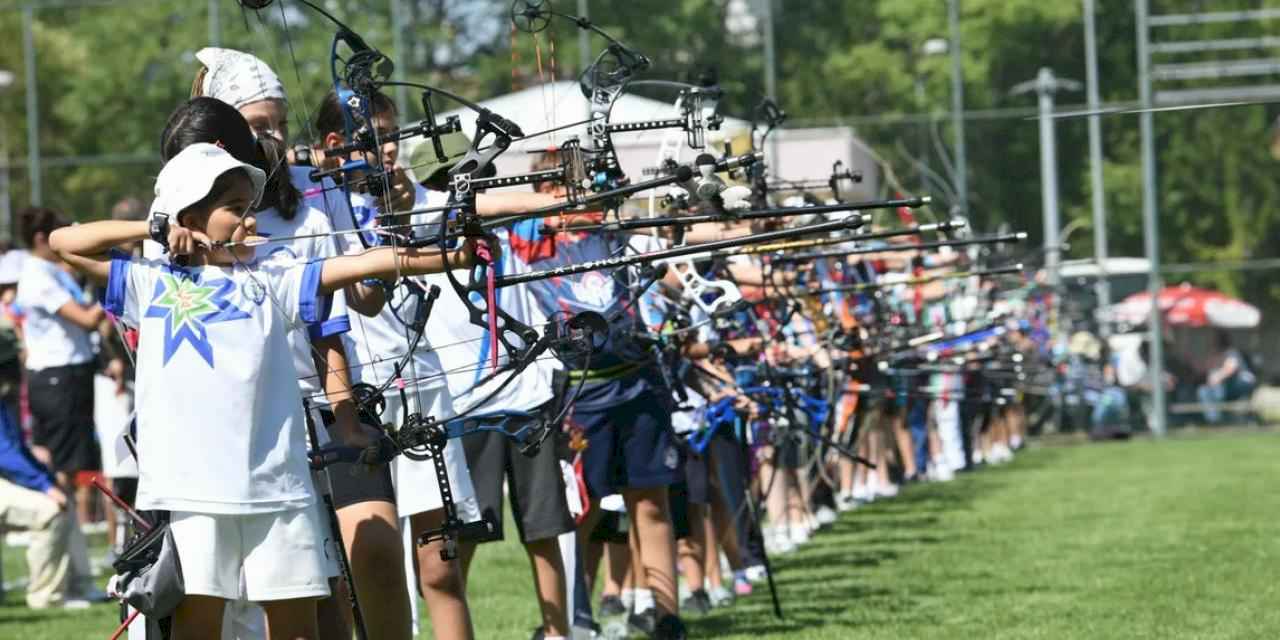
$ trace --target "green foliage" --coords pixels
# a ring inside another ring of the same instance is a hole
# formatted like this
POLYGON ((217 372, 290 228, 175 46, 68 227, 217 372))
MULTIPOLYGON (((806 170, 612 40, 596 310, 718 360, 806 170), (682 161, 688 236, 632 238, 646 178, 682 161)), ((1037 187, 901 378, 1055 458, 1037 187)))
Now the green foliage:
MULTIPOLYGON (((92 165, 58 164, 45 167, 45 200, 84 218, 101 216, 120 196, 148 194, 157 135, 168 113, 186 97, 196 66, 194 52, 209 41, 208 3, 173 0, 124 0, 79 8, 43 8, 36 11, 42 153, 48 158, 110 154, 131 162, 92 165)), ((945 177, 950 154, 951 56, 923 54, 925 40, 949 37, 945 2, 938 0, 813 0, 774 4, 780 102, 796 123, 857 122, 858 133, 892 164, 905 189, 922 189, 925 181, 917 162, 945 177), (927 113, 925 121, 897 117, 927 113)), ((1266 257, 1280 232, 1280 197, 1265 146, 1275 108, 1256 106, 1157 114, 1162 248, 1165 263, 1266 257)), ((471 98, 483 98, 552 79, 575 78, 583 68, 575 25, 557 18, 536 37, 510 29, 508 0, 400 0, 402 48, 396 51, 387 0, 329 1, 322 4, 397 61, 396 77, 437 84, 471 98)), ((1062 77, 1084 80, 1081 3, 1034 0, 961 0, 962 59, 967 110, 1032 109, 1034 97, 1009 95, 1010 89, 1047 65, 1062 77)), ((729 0, 655 0, 624 2, 589 1, 591 21, 653 59, 648 77, 693 81, 713 69, 726 89, 725 112, 747 118, 763 93, 763 47, 730 35, 724 26, 729 0)), ((1035 122, 1018 114, 968 120, 967 133, 972 218, 980 230, 1004 224, 1031 232, 1033 243, 1041 234, 1039 147, 1035 122)), ((303 8, 283 2, 260 14, 242 11, 233 0, 218 3, 221 44, 253 51, 280 71, 292 99, 292 131, 303 136, 311 113, 329 86, 327 59, 332 26, 303 8)), ((1111 255, 1142 255, 1141 190, 1136 116, 1116 116, 1103 119, 1111 255)), ((1132 3, 1096 2, 1102 93, 1105 102, 1132 102, 1137 94, 1132 3)), ((0 98, 0 123, 9 142, 15 206, 27 199, 20 11, 0 7, 0 67, 18 72, 19 83, 0 98)), ((1086 123, 1080 118, 1058 121, 1058 155, 1064 224, 1091 218, 1086 123)), ((1156 29, 1156 40, 1263 36, 1251 22, 1156 29)), ((1234 291, 1260 292, 1266 277, 1223 272, 1199 274, 1192 280, 1234 291)), ((1072 236, 1069 257, 1092 256, 1090 223, 1072 236)), ((1156 13, 1203 10, 1202 2, 1154 2, 1156 13)), ((1214 9, 1261 7, 1257 0, 1223 0, 1214 9)), ((406 119, 419 115, 418 96, 405 90, 406 119)), ((1080 105, 1083 93, 1062 93, 1059 105, 1080 105)), ((1222 58, 1269 55, 1270 51, 1223 52, 1222 58)), ((605 40, 590 36, 591 57, 604 50, 605 40)), ((669 100, 670 89, 645 88, 646 94, 669 100)), ((1188 55, 1163 55, 1156 62, 1187 62, 1188 55)), ((577 3, 559 0, 556 9, 574 14, 577 3)))

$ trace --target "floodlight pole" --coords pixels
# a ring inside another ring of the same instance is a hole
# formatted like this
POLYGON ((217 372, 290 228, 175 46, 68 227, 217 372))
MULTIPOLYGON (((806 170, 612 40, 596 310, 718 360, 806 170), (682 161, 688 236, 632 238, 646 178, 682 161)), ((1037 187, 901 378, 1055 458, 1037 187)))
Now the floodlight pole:
POLYGON ((955 167, 958 207, 958 215, 967 219, 969 215, 966 153, 964 123, 964 95, 959 2, 961 0, 948 0, 948 15, 950 38, 952 97, 952 118, 955 153, 955 167))
POLYGON ((1149 317, 1150 362, 1148 366, 1153 404, 1150 426, 1154 436, 1161 437, 1165 435, 1167 426, 1167 408, 1165 403, 1162 317, 1158 302, 1158 296, 1161 288, 1159 243, 1156 192, 1156 171, 1155 160, 1149 48, 1148 0, 1135 0, 1139 92, 1142 111, 1139 116, 1140 125, 1143 183, 1143 213, 1144 243, 1149 265, 1148 290, 1151 306, 1149 317))
POLYGON ((221 46, 220 5, 220 0, 208 0, 208 23, 207 25, 209 46, 221 46))
POLYGON ((42 191, 42 173, 39 138, 39 118, 38 85, 36 67, 36 54, 34 44, 34 8, 29 5, 23 8, 23 41, 27 132, 28 144, 28 171, 30 183, 30 194, 28 199, 32 206, 39 206, 43 204, 42 191))
MULTIPOLYGON (((1050 285, 1056 288, 1060 281, 1059 266, 1061 255, 1058 171, 1056 156, 1056 138, 1054 117, 1054 93, 1063 90, 1079 90, 1081 83, 1071 80, 1057 78, 1049 68, 1043 66, 1035 79, 1015 86, 1011 93, 1018 94, 1034 92, 1038 95, 1043 219, 1045 265, 1050 285)), ((1060 295, 1060 291, 1054 290, 1055 299, 1060 295)))
MULTIPOLYGON (((1101 127, 1101 117, 1098 113, 1100 106, 1094 0, 1083 0, 1083 8, 1085 33, 1087 110, 1095 113, 1088 118, 1088 126, 1095 260, 1098 270, 1098 277, 1095 286, 1096 305, 1099 310, 1107 308, 1111 304, 1109 280, 1107 269, 1108 249, 1101 127)), ((1105 338, 1110 334, 1110 326, 1105 322, 1100 322, 1100 334, 1105 338)))

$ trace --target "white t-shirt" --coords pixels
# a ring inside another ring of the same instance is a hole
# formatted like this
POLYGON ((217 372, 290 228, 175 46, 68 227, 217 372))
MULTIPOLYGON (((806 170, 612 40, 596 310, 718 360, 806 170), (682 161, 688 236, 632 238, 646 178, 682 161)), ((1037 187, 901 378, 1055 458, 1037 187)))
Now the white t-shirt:
POLYGON ((112 262, 106 295, 107 309, 138 330, 136 395, 139 473, 138 508, 225 514, 263 513, 299 508, 312 504, 314 492, 306 456, 305 423, 287 334, 317 320, 325 302, 316 296, 323 262, 288 267, 268 263, 255 268, 207 266, 184 269, 158 261, 117 259, 112 262))
MULTIPOLYGON (((417 306, 415 297, 402 285, 397 287, 376 318, 371 318, 355 313, 350 314, 351 329, 344 335, 344 343, 351 365, 351 375, 353 380, 377 386, 394 377, 396 364, 405 356, 413 332, 404 325, 415 317, 417 306)), ((432 339, 427 335, 421 339, 412 357, 401 372, 401 377, 410 385, 426 388, 444 385, 440 360, 431 348, 432 339)), ((352 216, 361 229, 373 229, 377 224, 377 209, 369 195, 352 192, 351 197, 351 212, 344 207, 330 211, 332 225, 337 231, 354 230, 352 216)), ((446 204, 446 195, 418 187, 414 209, 446 204)), ((365 249, 356 233, 337 235, 339 250, 345 254, 362 253, 365 249)), ((413 215, 413 223, 428 225, 438 221, 442 215, 438 213, 413 215)), ((366 231, 363 238, 371 247, 377 245, 379 237, 366 231)), ((416 233, 430 232, 430 227, 414 227, 416 233)), ((416 278, 424 289, 430 286, 422 278, 416 278)), ((444 287, 440 299, 453 294, 444 287)))
MULTIPOLYGON (((325 210, 316 206, 326 203, 324 199, 334 192, 332 182, 314 183, 309 179, 310 168, 289 166, 293 186, 305 194, 310 189, 314 197, 305 197, 292 218, 287 220, 273 207, 254 214, 257 225, 257 234, 266 237, 289 237, 293 239, 263 244, 256 249, 255 262, 270 260, 285 266, 339 255, 330 220, 325 210)), ((327 298, 330 304, 319 323, 309 325, 303 330, 291 333, 289 337, 296 373, 302 393, 315 404, 324 404, 325 400, 321 392, 321 382, 315 367, 311 340, 339 334, 350 329, 344 292, 337 291, 327 298)), ((161 245, 146 239, 143 246, 143 256, 149 259, 169 261, 161 245)))
MULTIPOLYGON (((293 218, 286 221, 273 207, 256 214, 258 235, 269 237, 294 237, 290 240, 270 243, 258 247, 255 260, 259 262, 270 260, 282 265, 308 262, 340 255, 329 218, 325 211, 312 206, 313 202, 304 198, 293 218)), ((321 393, 321 382, 315 368, 312 340, 341 334, 349 330, 350 324, 344 293, 339 289, 329 296, 331 304, 319 323, 308 325, 305 330, 289 334, 301 392, 315 404, 325 404, 321 393)), ((310 182, 308 169, 304 167, 290 167, 294 186, 301 191, 326 186, 310 182)))
POLYGON ((31 255, 24 261, 18 284, 15 302, 25 315, 23 330, 27 369, 33 371, 88 362, 94 357, 90 333, 58 315, 57 310, 73 300, 85 304, 92 303, 69 273, 47 260, 31 255))
MULTIPOLYGON (((445 274, 435 274, 424 277, 429 282, 438 285, 443 289, 427 322, 428 334, 444 369, 456 412, 466 411, 476 403, 484 401, 483 412, 532 411, 553 397, 553 373, 562 365, 552 352, 545 352, 493 397, 486 400, 491 393, 510 378, 512 372, 504 371, 476 388, 477 383, 491 375, 491 339, 489 331, 470 322, 467 308, 451 287, 445 274)), ((497 306, 517 320, 542 331, 547 320, 524 284, 496 289, 497 306)), ((528 272, 533 270, 511 250, 508 234, 504 231, 497 234, 503 250, 496 270, 501 276, 528 272)), ((498 342, 499 366, 504 367, 509 361, 504 345, 498 342)), ((454 271, 454 275, 460 282, 467 283, 468 269, 454 271)), ((483 293, 472 293, 478 299, 483 299, 483 293)))

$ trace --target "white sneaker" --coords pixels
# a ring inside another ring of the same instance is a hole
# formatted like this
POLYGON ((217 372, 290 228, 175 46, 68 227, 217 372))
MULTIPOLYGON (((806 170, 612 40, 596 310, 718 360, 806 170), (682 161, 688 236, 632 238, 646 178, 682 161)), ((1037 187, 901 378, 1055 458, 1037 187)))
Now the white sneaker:
POLYGON ((843 494, 838 495, 836 499, 836 504, 838 511, 842 513, 856 509, 861 504, 855 493, 843 494))
POLYGON ((869 485, 860 485, 855 487, 851 495, 852 498, 859 503, 865 503, 873 501, 875 497, 874 492, 869 485))
POLYGON ((1002 442, 992 446, 991 458, 991 462, 997 464, 1002 464, 1011 461, 1013 458, 1013 454, 1009 447, 1002 442))
POLYGON ((708 597, 713 607, 718 608, 724 607, 732 605, 734 601, 734 594, 726 588, 722 586, 708 590, 708 597))
POLYGON ((897 485, 890 483, 884 487, 875 489, 877 497, 888 498, 897 497, 899 489, 897 485))
POLYGON ((67 610, 83 610, 88 609, 93 605, 89 600, 77 598, 68 598, 57 604, 48 605, 35 607, 31 607, 32 609, 41 610, 53 609, 57 608, 67 610))
POLYGON ((752 583, 757 583, 767 578, 767 573, 765 567, 762 565, 756 565, 745 568, 745 575, 748 581, 752 583))
POLYGON ((955 480, 955 473, 951 467, 945 464, 935 465, 933 472, 933 480, 939 482, 949 482, 955 480))
POLYGON ((795 551, 796 547, 790 536, 789 530, 784 526, 773 528, 767 528, 762 532, 764 539, 766 550, 769 554, 779 555, 788 554, 795 551))
POLYGON ((1010 438, 1010 446, 1014 451, 1018 450, 1022 448, 1024 444, 1022 437, 1015 435, 1010 438))
POLYGON ((974 466, 983 465, 986 461, 986 457, 981 450, 974 450, 971 456, 971 461, 974 466))
POLYGON ((811 538, 811 532, 807 525, 794 525, 789 528, 789 539, 795 547, 808 543, 811 538))
POLYGON ((829 507, 823 505, 816 512, 815 518, 820 527, 830 526, 838 519, 837 512, 829 507))

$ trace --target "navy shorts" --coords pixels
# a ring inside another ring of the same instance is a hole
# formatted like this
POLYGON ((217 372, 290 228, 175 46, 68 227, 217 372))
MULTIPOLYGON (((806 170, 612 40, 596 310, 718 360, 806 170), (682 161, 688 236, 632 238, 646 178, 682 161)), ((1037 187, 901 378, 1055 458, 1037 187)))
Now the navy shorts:
POLYGON ((597 410, 586 410, 575 407, 569 421, 582 430, 587 438, 587 447, 583 452, 584 477, 591 497, 596 499, 619 492, 626 488, 648 488, 672 485, 681 479, 681 452, 677 446, 669 415, 659 400, 650 393, 645 393, 630 401, 597 410))

